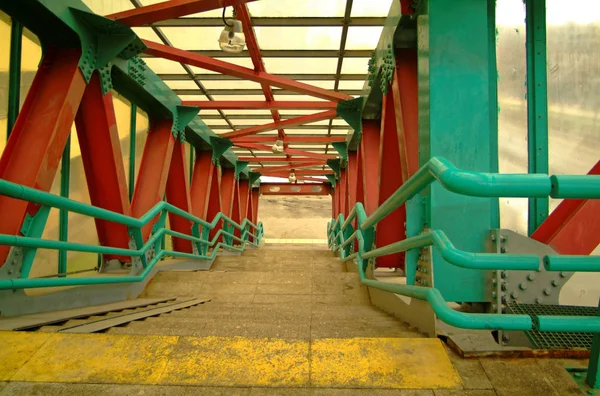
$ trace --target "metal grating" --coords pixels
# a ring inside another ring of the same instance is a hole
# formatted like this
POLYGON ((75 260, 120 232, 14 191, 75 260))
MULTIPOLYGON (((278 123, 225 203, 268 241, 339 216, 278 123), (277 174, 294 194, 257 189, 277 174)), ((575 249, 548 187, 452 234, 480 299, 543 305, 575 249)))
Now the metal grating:
MULTIPOLYGON (((581 348, 591 349, 593 338, 593 333, 548 332, 541 332, 533 330, 526 333, 531 342, 538 348, 543 349, 558 349, 581 348)), ((534 321, 536 316, 542 315, 563 316, 597 316, 597 307, 557 305, 523 304, 513 303, 507 304, 507 313, 516 314, 523 314, 531 316, 534 321)))

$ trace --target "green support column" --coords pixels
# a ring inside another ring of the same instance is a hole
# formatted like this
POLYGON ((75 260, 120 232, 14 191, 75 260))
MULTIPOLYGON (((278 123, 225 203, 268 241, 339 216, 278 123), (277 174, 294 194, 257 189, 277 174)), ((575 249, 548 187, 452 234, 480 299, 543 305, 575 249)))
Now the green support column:
MULTIPOLYGON (((62 197, 69 198, 70 172, 70 156, 71 138, 69 135, 62 155, 61 172, 61 187, 60 192, 62 197)), ((59 240, 66 242, 68 239, 68 211, 60 208, 59 215, 59 240)), ((58 255, 58 274, 64 274, 67 272, 67 250, 59 250, 58 255)))
MULTIPOLYGON (((546 39, 546 0, 526 0, 526 30, 527 64, 527 91, 528 113, 528 173, 549 173, 548 144, 548 114, 547 91, 547 62, 546 39)), ((549 213, 549 198, 530 198, 529 203, 528 232, 530 236, 547 217, 549 213)))
POLYGON ((135 169, 136 147, 136 128, 137 106, 133 103, 131 104, 130 125, 130 134, 129 157, 129 196, 130 202, 133 196, 135 185, 135 169))
MULTIPOLYGON (((591 353, 590 357, 588 370, 586 378, 588 384, 594 389, 600 389, 600 333, 596 333, 594 336, 591 353)), ((600 316, 600 304, 599 302, 598 312, 598 316, 600 316)))
POLYGON ((13 18, 11 27, 10 48, 9 71, 9 83, 7 121, 7 140, 10 135, 18 115, 20 106, 20 89, 21 66, 22 44, 22 37, 23 25, 13 18))
MULTIPOLYGON (((420 166, 435 155, 444 157, 461 169, 484 172, 497 170, 497 96, 496 92, 497 76, 494 60, 495 42, 495 1, 467 0, 429 0, 425 11, 418 19, 419 89, 419 138, 420 166)), ((425 199, 423 228, 440 229, 461 249, 474 252, 484 252, 490 228, 497 224, 498 199, 468 197, 449 192, 435 182, 423 195, 425 199)), ((433 249, 434 285, 448 301, 482 302, 489 300, 486 291, 486 271, 459 268, 448 263, 442 258, 437 249, 433 249)))

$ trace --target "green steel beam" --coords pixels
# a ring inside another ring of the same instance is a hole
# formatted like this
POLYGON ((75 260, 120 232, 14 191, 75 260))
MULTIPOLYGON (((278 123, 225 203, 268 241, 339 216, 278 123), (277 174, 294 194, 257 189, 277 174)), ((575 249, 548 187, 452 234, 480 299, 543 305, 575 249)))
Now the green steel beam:
MULTIPOLYGON (((61 174, 61 178, 60 191, 61 197, 67 198, 69 197, 70 177, 70 156, 71 138, 69 135, 62 155, 61 174)), ((59 241, 66 242, 68 239, 68 211, 64 209, 60 209, 59 214, 59 241)), ((63 249, 58 251, 58 273, 63 274, 67 272, 67 251, 63 249)))
MULTIPOLYGON (((488 57, 489 76, 496 82, 488 84, 489 89, 490 113, 489 111, 490 123, 489 127, 490 139, 490 153, 489 158, 490 160, 489 171, 493 173, 499 172, 498 121, 499 117, 498 90, 498 80, 497 57, 496 51, 497 47, 496 26, 496 0, 487 0, 488 4, 487 12, 488 24, 487 26, 488 30, 487 36, 488 40, 488 57)), ((490 220, 492 228, 500 229, 500 217, 499 200, 496 200, 491 203, 490 214, 490 220)))
POLYGON ((136 149, 136 133, 137 129, 136 125, 137 113, 137 108, 136 104, 132 103, 131 105, 130 120, 130 133, 129 156, 129 198, 131 202, 134 193, 135 185, 135 171, 136 149))
MULTIPOLYGON (((600 333, 596 333, 594 336, 590 358, 586 379, 587 383, 594 389, 600 389, 600 333)), ((598 317, 600 317, 600 305, 599 303, 598 312, 598 317)))
POLYGON ((18 115, 20 106, 20 90, 22 43, 22 38, 23 26, 20 22, 13 18, 12 20, 10 42, 9 73, 8 109, 7 114, 7 140, 10 135, 18 115))
MULTIPOLYGON (((527 64, 527 91, 528 113, 528 172, 547 174, 549 170, 548 145, 548 114, 547 91, 547 62, 546 39, 546 0, 526 0, 526 42, 527 64)), ((549 198, 533 198, 529 200, 528 225, 528 232, 530 236, 549 215, 549 198)))

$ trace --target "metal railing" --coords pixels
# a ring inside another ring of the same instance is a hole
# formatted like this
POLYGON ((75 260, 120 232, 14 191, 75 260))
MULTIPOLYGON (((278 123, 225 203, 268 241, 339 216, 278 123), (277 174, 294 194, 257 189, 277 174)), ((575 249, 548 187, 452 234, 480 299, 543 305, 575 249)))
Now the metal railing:
MULTIPOLYGON (((366 278, 366 271, 369 259, 428 246, 436 248, 448 263, 464 268, 494 270, 521 270, 538 271, 542 263, 538 255, 518 254, 471 253, 456 249, 442 230, 428 230, 417 236, 410 237, 383 247, 374 247, 375 226, 384 218, 435 181, 447 190, 464 195, 483 197, 540 197, 594 199, 600 199, 600 176, 578 175, 551 176, 538 174, 496 174, 472 172, 458 169, 442 157, 433 157, 368 217, 361 202, 357 203, 345 220, 343 213, 328 223, 328 243, 331 250, 339 252, 342 261, 356 260, 361 282, 367 286, 428 302, 439 319, 455 327, 471 329, 524 330, 535 330, 553 332, 600 332, 600 317, 563 316, 559 317, 540 315, 533 320, 529 315, 468 313, 457 311, 449 307, 439 290, 429 287, 386 283, 366 278), (356 229, 352 226, 356 219, 356 229)), ((600 272, 600 256, 555 256, 549 255, 542 259, 547 271, 586 271, 600 272)))
POLYGON ((17 184, 4 180, 0 180, 0 195, 35 203, 50 208, 55 208, 127 226, 136 248, 122 248, 84 244, 12 235, 0 234, 0 245, 25 248, 20 278, 0 279, 0 290, 13 289, 110 284, 139 282, 145 279, 159 261, 165 257, 185 258, 207 260, 213 260, 221 248, 241 252, 249 245, 259 247, 264 234, 262 222, 256 225, 246 218, 239 224, 219 211, 212 221, 208 222, 164 201, 158 203, 139 219, 17 184), (46 278, 28 278, 37 249, 46 249, 93 253, 118 256, 130 256, 132 261, 139 260, 142 270, 138 275, 116 276, 100 276, 50 279, 46 278), (196 253, 187 253, 164 249, 164 239, 166 235, 190 241, 196 253), (165 228, 167 213, 179 216, 191 222, 190 235, 165 228), (158 221, 154 224, 152 234, 147 241, 143 242, 141 229, 158 217, 158 221), (209 239, 210 232, 219 226, 212 239, 209 239))

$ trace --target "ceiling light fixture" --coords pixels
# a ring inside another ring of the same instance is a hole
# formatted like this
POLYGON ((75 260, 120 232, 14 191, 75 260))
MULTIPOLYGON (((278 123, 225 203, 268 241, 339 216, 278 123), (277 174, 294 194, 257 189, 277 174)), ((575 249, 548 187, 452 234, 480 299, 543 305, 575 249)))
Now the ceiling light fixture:
POLYGON ((221 33, 218 41, 222 51, 233 53, 241 53, 244 49, 246 43, 241 21, 236 19, 235 10, 233 12, 233 19, 225 20, 225 14, 226 8, 223 8, 223 13, 222 17, 225 27, 221 33))
POLYGON ((272 152, 275 154, 280 154, 284 153, 284 148, 283 141, 279 140, 278 139, 272 147, 272 152))
POLYGON ((289 175, 288 179, 290 183, 294 183, 298 180, 297 179, 295 175, 294 171, 291 171, 289 175))

